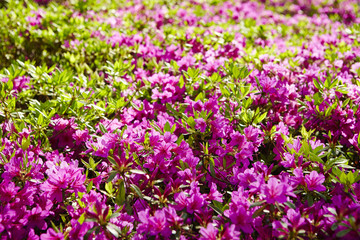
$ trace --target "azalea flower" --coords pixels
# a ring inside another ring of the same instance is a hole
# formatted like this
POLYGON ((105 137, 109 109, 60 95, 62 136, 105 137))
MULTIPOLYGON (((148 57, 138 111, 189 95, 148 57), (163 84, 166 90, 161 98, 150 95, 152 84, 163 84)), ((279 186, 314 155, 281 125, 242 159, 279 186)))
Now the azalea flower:
POLYGON ((281 203, 283 203, 287 201, 287 196, 291 196, 295 197, 297 196, 293 194, 292 189, 287 183, 283 183, 281 182, 277 179, 273 177, 268 180, 267 184, 262 186, 262 193, 264 194, 265 198, 264 198, 268 203, 272 204, 276 202, 281 203))
POLYGON ((214 227, 212 223, 209 223, 207 226, 207 228, 201 227, 200 231, 201 237, 200 236, 199 240, 216 240, 217 238, 218 230, 214 227))
POLYGON ((310 174, 305 176, 305 179, 306 185, 309 191, 326 191, 326 187, 321 184, 325 181, 325 176, 322 174, 320 174, 316 171, 312 171, 310 174))

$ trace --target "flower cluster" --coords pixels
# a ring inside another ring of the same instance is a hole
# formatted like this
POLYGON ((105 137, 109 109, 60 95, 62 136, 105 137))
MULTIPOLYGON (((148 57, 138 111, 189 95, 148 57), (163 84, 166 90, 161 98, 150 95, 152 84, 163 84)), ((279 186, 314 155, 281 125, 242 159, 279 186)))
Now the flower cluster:
POLYGON ((360 6, 356 0, 341 1, 259 1, 196 0, 186 1, 120 1, 96 0, 31 1, 10 0, 0 3, 0 15, 5 19, 0 25, 0 160, 0 239, 7 239, 212 239, 360 239, 360 109, 360 6))

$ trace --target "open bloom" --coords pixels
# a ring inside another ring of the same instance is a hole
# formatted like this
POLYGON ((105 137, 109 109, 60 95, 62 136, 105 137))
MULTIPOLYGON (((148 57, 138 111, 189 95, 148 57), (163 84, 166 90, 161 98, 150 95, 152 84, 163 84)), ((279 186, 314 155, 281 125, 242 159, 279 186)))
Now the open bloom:
POLYGON ((301 216, 300 212, 297 211, 293 209, 289 209, 287 212, 286 216, 283 217, 281 221, 274 221, 272 224, 274 232, 274 234, 278 237, 282 236, 285 237, 290 237, 290 234, 295 232, 298 233, 299 231, 304 229, 305 221, 305 219, 301 216))
POLYGON ((201 132, 205 132, 206 130, 206 125, 207 127, 205 120, 202 118, 197 118, 199 119, 195 119, 196 124, 195 127, 197 129, 201 131, 201 132))
POLYGON ((244 192, 244 190, 241 186, 238 190, 233 192, 231 201, 229 205, 229 209, 228 209, 224 211, 224 215, 230 219, 233 224, 235 224, 236 230, 242 230, 243 232, 251 234, 253 231, 254 218, 252 218, 252 216, 255 210, 254 209, 250 209, 250 204, 248 200, 248 194, 244 192))
POLYGON ((305 180, 308 190, 313 191, 325 191, 326 189, 326 187, 321 184, 325 181, 325 176, 322 174, 318 174, 318 172, 314 171, 313 170, 310 174, 305 176, 305 180))
POLYGON ((51 198, 49 199, 54 199, 60 202, 63 200, 63 193, 84 192, 85 190, 84 184, 86 176, 82 174, 81 169, 67 164, 66 162, 62 162, 59 167, 54 166, 46 171, 49 177, 48 180, 43 183, 40 188, 51 198))
POLYGON ((47 232, 47 233, 42 234, 40 237, 41 240, 63 240, 64 238, 63 234, 61 232, 57 232, 51 228, 49 228, 47 232))
POLYGON ((216 240, 216 238, 218 231, 213 225, 214 224, 209 223, 207 226, 207 228, 202 227, 200 230, 200 234, 201 234, 200 240, 216 240))
POLYGON ((280 182, 279 180, 273 177, 269 179, 267 184, 262 186, 262 192, 265 196, 265 200, 269 203, 271 204, 276 202, 281 203, 283 203, 287 201, 287 195, 290 196, 296 197, 293 193, 291 188, 288 184, 280 182))

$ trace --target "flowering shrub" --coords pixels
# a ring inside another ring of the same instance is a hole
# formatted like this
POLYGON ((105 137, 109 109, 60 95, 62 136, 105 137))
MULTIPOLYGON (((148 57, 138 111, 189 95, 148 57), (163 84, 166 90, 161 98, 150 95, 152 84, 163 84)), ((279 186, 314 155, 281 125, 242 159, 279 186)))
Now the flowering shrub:
POLYGON ((0 239, 177 239, 360 239, 360 233, 360 109, 360 5, 356 0, 340 1, 254 1, 200 0, 182 1, 40 0, 9 0, 0 2, 0 192, 0 239))

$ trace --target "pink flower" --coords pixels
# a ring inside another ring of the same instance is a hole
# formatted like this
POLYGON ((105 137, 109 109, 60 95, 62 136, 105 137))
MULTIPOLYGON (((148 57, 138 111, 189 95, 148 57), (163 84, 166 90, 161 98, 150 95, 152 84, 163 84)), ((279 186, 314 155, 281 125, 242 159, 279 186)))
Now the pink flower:
POLYGON ((321 184, 325 181, 325 177, 323 174, 319 174, 315 171, 312 171, 310 174, 305 176, 305 180, 307 187, 309 191, 325 191, 326 189, 326 187, 321 184))
POLYGON ((29 222, 28 221, 28 226, 33 228, 36 227, 37 227, 42 230, 46 230, 47 226, 47 223, 45 222, 45 218, 49 216, 49 211, 45 210, 44 210, 39 206, 37 206, 28 211, 28 213, 27 217, 29 222))
POLYGON ((214 224, 209 223, 206 229, 203 227, 201 227, 200 231, 201 237, 198 239, 203 240, 214 240, 218 239, 216 238, 218 231, 213 225, 214 224))
POLYGON ((166 237, 170 236, 171 235, 171 231, 167 223, 164 209, 160 210, 157 210, 154 215, 154 216, 149 218, 150 232, 150 234, 156 236, 160 234, 166 237))
POLYGON ((3 203, 9 202, 15 197, 20 188, 20 187, 15 186, 15 183, 13 182, 3 181, 0 185, 0 201, 5 202, 3 203))
POLYGON ((224 240, 235 240, 240 239, 240 232, 236 230, 236 228, 234 224, 231 224, 229 227, 229 224, 225 224, 223 232, 221 234, 221 239, 224 240))
POLYGON ((335 60, 334 62, 334 66, 338 68, 342 68, 343 64, 343 61, 341 60, 335 60))
POLYGON ((302 216, 301 218, 301 214, 297 209, 297 211, 293 209, 289 209, 287 212, 286 216, 283 217, 281 221, 274 221, 272 224, 273 230, 273 234, 277 237, 279 238, 280 236, 285 237, 290 237, 291 234, 295 232, 297 233, 301 230, 304 230, 305 220, 302 216))
POLYGON ((76 143, 76 145, 79 145, 83 142, 87 141, 90 137, 88 133, 88 130, 86 129, 84 130, 76 130, 75 133, 72 134, 73 139, 75 139, 76 143))
POLYGON ((206 125, 207 127, 205 120, 202 118, 197 118, 199 119, 195 119, 196 124, 195 127, 197 129, 201 131, 201 132, 205 132, 206 130, 206 125))
POLYGON ((156 157, 156 159, 163 159, 165 158, 170 159, 172 154, 171 153, 171 147, 172 145, 165 142, 162 142, 161 144, 154 149, 154 153, 156 157))
POLYGON ((287 195, 291 196, 296 197, 292 192, 292 190, 290 186, 285 183, 280 182, 279 180, 273 177, 269 179, 267 184, 262 186, 262 192, 265 196, 265 200, 269 203, 272 204, 276 202, 281 203, 283 203, 287 201, 287 195))
POLYGON ((165 210, 157 210, 154 215, 155 216, 150 216, 149 211, 149 209, 145 209, 147 210, 141 211, 138 214, 140 222, 140 223, 137 228, 138 233, 143 233, 148 234, 154 236, 161 235, 167 239, 171 234, 171 230, 168 225, 166 217, 165 210))
POLYGON ((207 200, 215 200, 219 202, 223 202, 222 195, 217 189, 217 185, 214 183, 212 183, 211 186, 210 191, 207 197, 207 200))
POLYGON ((351 72, 356 73, 357 73, 360 68, 360 62, 358 62, 354 63, 351 67, 351 72))
POLYGON ((49 177, 39 188, 48 195, 51 200, 55 199, 56 201, 61 202, 63 201, 63 195, 67 193, 80 192, 84 192, 85 190, 84 181, 85 183, 86 176, 82 174, 81 169, 73 165, 69 165, 65 162, 61 162, 60 166, 54 166, 47 170, 46 173, 49 177))
POLYGON ((284 152, 284 161, 281 161, 280 164, 286 168, 296 168, 295 158, 294 155, 296 154, 291 154, 286 152, 285 154, 284 152))
POLYGON ((94 154, 96 156, 107 158, 109 154, 110 149, 114 148, 118 136, 116 134, 106 133, 104 135, 97 139, 97 142, 86 142, 86 146, 90 149, 94 150, 95 151, 94 154))
POLYGON ((60 232, 58 233, 54 230, 50 228, 51 229, 48 229, 47 233, 43 234, 41 234, 40 239, 43 240, 63 240, 64 238, 63 234, 60 232))
POLYGON ((187 206, 187 197, 184 192, 179 192, 181 193, 176 193, 175 196, 175 202, 178 204, 174 206, 175 209, 179 211, 183 209, 187 206))
POLYGON ((249 144, 246 144, 246 138, 243 134, 242 136, 239 132, 235 132, 230 135, 231 139, 230 145, 233 146, 238 145, 239 148, 242 148, 244 144, 245 145, 247 146, 249 144))
POLYGON ((172 207, 169 207, 165 209, 166 214, 168 223, 173 226, 180 226, 183 222, 183 218, 179 217, 176 212, 176 209, 172 207))
POLYGON ((205 203, 205 201, 203 197, 198 193, 193 193, 191 197, 187 199, 187 212, 191 214, 195 211, 201 209, 201 208, 205 203))
POLYGON ((244 188, 240 187, 239 187, 238 191, 236 191, 232 192, 231 197, 232 195, 231 201, 229 205, 229 209, 228 209, 224 211, 224 215, 230 219, 232 223, 236 225, 236 230, 241 230, 246 233, 252 233, 253 231, 254 220, 252 216, 255 210, 253 209, 249 209, 250 205, 247 192, 244 191, 244 188))

